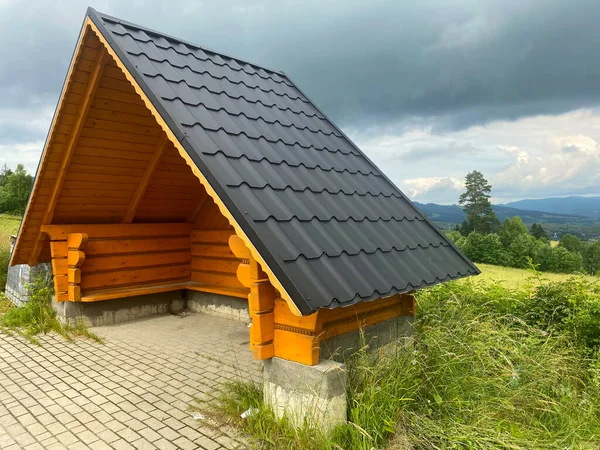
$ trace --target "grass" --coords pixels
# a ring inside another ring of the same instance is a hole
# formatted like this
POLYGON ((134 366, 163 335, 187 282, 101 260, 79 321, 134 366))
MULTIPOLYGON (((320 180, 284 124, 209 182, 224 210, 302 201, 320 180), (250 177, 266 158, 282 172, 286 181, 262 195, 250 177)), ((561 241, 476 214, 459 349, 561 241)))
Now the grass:
MULTIPOLYGON (((478 283, 482 280, 492 282, 496 282, 505 287, 511 289, 517 289, 529 282, 532 274, 531 271, 524 269, 511 268, 502 266, 483 264, 478 263, 477 266, 482 272, 479 276, 465 279, 464 282, 471 283, 478 283)), ((549 282, 558 282, 565 281, 573 276, 570 274, 564 274, 544 272, 540 275, 549 282)), ((592 282, 600 283, 600 276, 586 275, 582 275, 583 279, 592 282)))
POLYGON ((412 346, 395 355, 373 355, 364 349, 348 360, 348 423, 337 428, 331 436, 325 436, 310 428, 294 429, 284 420, 279 422, 263 403, 260 387, 245 381, 230 382, 223 387, 216 401, 208 405, 206 413, 217 410, 216 419, 236 425, 252 436, 257 447, 272 449, 395 449, 598 449, 600 430, 600 351, 596 340, 600 334, 598 319, 600 289, 581 278, 513 290, 491 282, 453 282, 422 291, 418 298, 417 338, 412 346), (259 412, 244 420, 238 415, 251 406, 259 412))
POLYGON ((56 314, 52 309, 51 304, 53 289, 51 283, 42 279, 35 280, 29 287, 30 300, 24 305, 16 308, 3 294, 5 288, 10 254, 10 243, 9 236, 17 233, 22 217, 0 214, 0 290, 0 331, 9 334, 18 334, 25 337, 31 342, 39 345, 38 335, 54 332, 62 336, 67 340, 71 340, 75 337, 83 337, 91 339, 97 342, 102 342, 100 338, 89 331, 81 320, 67 324, 63 324, 57 319, 56 314))
POLYGON ((36 336, 53 332, 59 334, 69 341, 72 341, 74 337, 84 337, 102 344, 101 338, 90 332, 81 320, 71 322, 66 324, 59 321, 51 305, 53 290, 51 282, 42 278, 38 278, 28 287, 29 293, 29 301, 22 306, 15 307, 2 295, 2 301, 0 301, 0 331, 10 335, 14 333, 24 337, 36 345, 41 345, 36 336))

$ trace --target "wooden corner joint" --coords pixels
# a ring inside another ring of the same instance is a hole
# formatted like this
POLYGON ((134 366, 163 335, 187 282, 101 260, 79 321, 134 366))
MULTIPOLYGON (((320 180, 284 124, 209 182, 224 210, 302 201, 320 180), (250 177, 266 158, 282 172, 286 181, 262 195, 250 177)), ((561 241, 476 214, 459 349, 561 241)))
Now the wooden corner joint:
POLYGON ((81 282, 81 267, 85 261, 85 254, 83 250, 87 244, 88 236, 86 233, 69 233, 67 236, 67 241, 68 251, 67 255, 68 269, 68 301, 81 301, 81 290, 79 285, 81 282))

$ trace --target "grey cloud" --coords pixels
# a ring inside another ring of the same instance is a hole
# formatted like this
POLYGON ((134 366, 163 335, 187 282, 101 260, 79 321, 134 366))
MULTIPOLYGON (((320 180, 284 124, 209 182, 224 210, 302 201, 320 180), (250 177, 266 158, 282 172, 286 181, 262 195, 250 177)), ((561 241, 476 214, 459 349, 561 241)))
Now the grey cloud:
MULTIPOLYGON (((542 113, 556 114, 576 108, 597 104, 600 100, 600 27, 600 10, 596 1, 536 0, 527 2, 481 1, 448 2, 437 0, 418 2, 379 1, 296 2, 268 0, 252 3, 240 0, 216 2, 171 1, 121 2, 106 0, 94 6, 99 10, 259 63, 285 71, 324 110, 343 126, 360 128, 388 126, 404 122, 428 124, 438 131, 463 128, 497 119, 514 119, 542 113)), ((56 102, 85 10, 85 3, 80 1, 46 2, 39 0, 26 2, 9 2, 0 7, 0 35, 3 45, 0 73, 0 106, 56 102)))

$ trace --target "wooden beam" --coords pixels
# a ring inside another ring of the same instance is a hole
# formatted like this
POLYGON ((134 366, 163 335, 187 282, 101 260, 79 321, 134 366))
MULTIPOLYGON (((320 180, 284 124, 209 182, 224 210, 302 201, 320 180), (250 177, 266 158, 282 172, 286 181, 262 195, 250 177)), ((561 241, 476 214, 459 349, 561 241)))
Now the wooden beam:
MULTIPOLYGON (((57 178, 54 183, 53 190, 43 219, 41 224, 50 224, 52 220, 57 201, 67 174, 68 170, 75 148, 84 125, 93 99, 104 69, 110 58, 109 54, 103 45, 99 51, 98 59, 88 82, 86 91, 77 120, 73 125, 71 135, 69 139, 57 178)), ((29 264, 35 265, 41 251, 44 239, 44 235, 41 232, 34 248, 29 264)))
POLYGON ((186 221, 186 223, 195 223, 201 212, 208 198, 208 194, 205 193, 205 194, 201 199, 198 205, 194 210, 192 214, 190 215, 186 221))
POLYGON ((148 165, 136 190, 126 211, 122 220, 122 223, 131 223, 134 218, 141 200, 146 191, 161 158, 167 146, 168 140, 165 133, 161 138, 151 160, 148 165))

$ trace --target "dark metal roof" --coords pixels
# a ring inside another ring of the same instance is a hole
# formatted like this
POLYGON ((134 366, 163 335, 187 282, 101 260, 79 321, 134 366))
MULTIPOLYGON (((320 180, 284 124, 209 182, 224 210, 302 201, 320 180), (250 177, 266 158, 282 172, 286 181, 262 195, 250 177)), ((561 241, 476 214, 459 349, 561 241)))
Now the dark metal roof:
POLYGON ((302 314, 308 314, 322 307, 332 308, 404 292, 479 273, 478 269, 447 240, 391 181, 282 73, 266 69, 97 12, 90 8, 88 14, 170 127, 289 294, 302 314))

